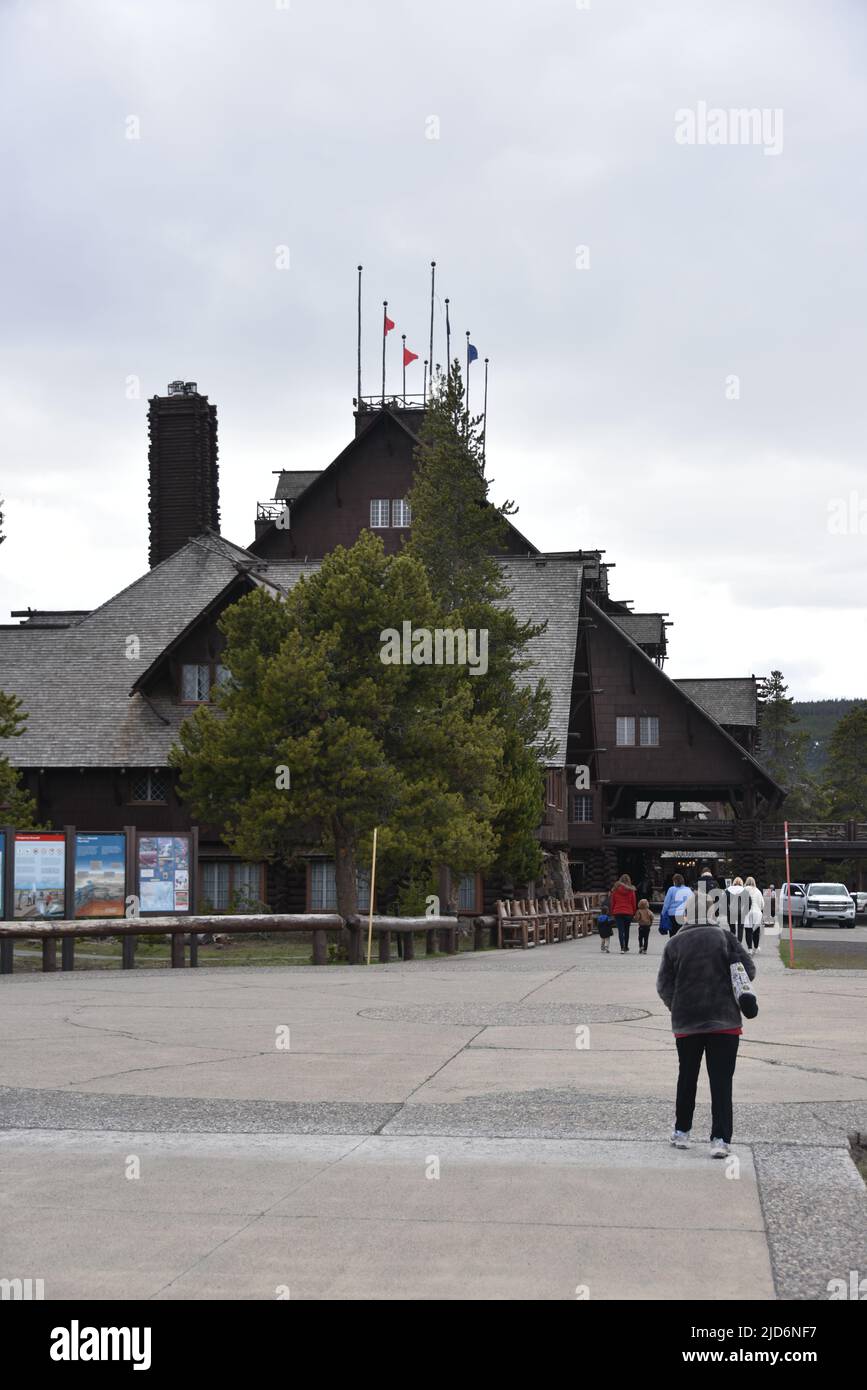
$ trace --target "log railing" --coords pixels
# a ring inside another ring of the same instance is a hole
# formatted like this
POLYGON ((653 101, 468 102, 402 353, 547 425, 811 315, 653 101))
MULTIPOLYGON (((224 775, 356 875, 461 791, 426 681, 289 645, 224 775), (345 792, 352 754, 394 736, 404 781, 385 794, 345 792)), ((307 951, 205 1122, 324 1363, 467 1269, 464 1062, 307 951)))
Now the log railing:
MULTIPOLYGON (((189 966, 198 966, 199 937, 205 933, 236 935, 309 933, 312 939, 311 963, 318 966, 328 963, 328 936, 348 936, 348 964, 357 964, 365 959, 368 921, 360 916, 345 919, 338 914, 272 914, 62 920, 38 920, 0 921, 0 974, 13 973, 14 940, 35 940, 41 942, 43 972, 57 970, 57 942, 61 942, 61 970, 74 970, 75 941, 80 939, 114 937, 121 938, 121 968, 134 969, 136 939, 140 936, 169 935, 171 967, 184 968, 189 951, 189 966)), ((450 916, 402 918, 374 916, 373 935, 378 938, 379 961, 389 961, 392 935, 396 937, 402 959, 414 958, 414 932, 426 932, 426 952, 457 954, 460 920, 450 916)), ((496 945, 496 919, 492 917, 473 917, 474 949, 483 949, 486 933, 490 945, 496 945)))

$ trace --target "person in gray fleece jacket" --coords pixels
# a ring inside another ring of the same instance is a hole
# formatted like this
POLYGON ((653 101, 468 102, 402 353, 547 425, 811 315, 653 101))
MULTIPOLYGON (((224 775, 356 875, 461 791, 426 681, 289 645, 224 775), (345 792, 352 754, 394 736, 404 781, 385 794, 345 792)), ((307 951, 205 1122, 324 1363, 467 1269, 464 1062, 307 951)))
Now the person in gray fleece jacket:
POLYGON ((742 1021, 740 1009, 733 991, 730 968, 735 962, 743 965, 751 981, 757 972, 752 957, 728 930, 719 926, 688 923, 666 944, 657 978, 657 993, 669 1009, 679 1057, 675 1126, 670 1143, 679 1148, 688 1149, 702 1057, 706 1059, 712 1101, 711 1155, 724 1158, 729 1152, 733 1129, 732 1087, 742 1021))

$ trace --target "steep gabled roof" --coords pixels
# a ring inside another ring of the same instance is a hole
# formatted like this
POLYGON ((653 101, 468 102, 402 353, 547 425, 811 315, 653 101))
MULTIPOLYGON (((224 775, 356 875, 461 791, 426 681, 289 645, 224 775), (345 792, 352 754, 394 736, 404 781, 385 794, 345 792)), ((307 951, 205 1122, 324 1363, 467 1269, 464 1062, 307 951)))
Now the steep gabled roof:
MULTIPOLYGON (((295 473, 283 472, 274 500, 292 500, 296 505, 301 504, 305 505, 318 494, 319 490, 333 481, 336 471, 378 432, 390 425, 394 426, 402 432, 415 448, 420 442, 418 434, 405 423, 400 412, 386 405, 373 413, 374 417, 368 425, 350 441, 325 469, 319 471, 308 470, 295 473), (278 490, 285 485, 283 479, 287 479, 286 488, 297 488, 293 496, 290 491, 282 492, 278 490)), ((529 553, 538 554, 537 547, 522 534, 508 519, 507 524, 519 544, 529 553)), ((276 521, 272 520, 261 532, 252 544, 251 550, 255 553, 263 539, 276 529, 276 521)))
POLYGON ((675 683, 722 725, 755 727, 757 723, 757 697, 756 682, 753 676, 737 678, 715 678, 677 679, 675 683))
POLYGON ((696 710, 704 720, 710 723, 719 733, 737 752, 741 758, 751 764, 766 782, 784 795, 786 790, 776 782, 766 768, 738 742, 716 718, 675 681, 671 679, 623 629, 619 627, 610 615, 588 597, 587 604, 588 612, 600 618, 614 630, 655 673, 657 677, 668 682, 692 708, 696 710))
POLYGON ((15 766, 162 766, 187 710, 166 701, 151 702, 140 693, 130 694, 135 681, 244 574, 253 581, 262 561, 243 549, 209 532, 193 540, 70 628, 7 628, 0 631, 0 689, 19 696, 29 717, 23 736, 0 742, 0 747, 15 766), (138 640, 138 657, 131 659, 126 652, 134 650, 133 637, 138 640))
MULTIPOLYGON (((25 625, 0 629, 0 668, 3 690, 20 698, 29 718, 23 736, 0 742, 0 748, 17 767, 163 767, 189 709, 165 698, 150 698, 142 691, 158 667, 200 621, 247 585, 260 585, 288 593, 300 579, 318 571, 321 561, 263 561, 241 547, 210 533, 198 537, 70 628, 36 628, 25 625), (138 658, 127 657, 129 638, 138 639, 138 658)), ((521 621, 548 622, 547 631, 530 643, 527 654, 531 665, 518 679, 527 686, 544 677, 552 690, 551 732, 559 745, 553 762, 564 763, 581 591, 581 561, 574 558, 510 557, 501 561, 510 592, 508 602, 521 621)))

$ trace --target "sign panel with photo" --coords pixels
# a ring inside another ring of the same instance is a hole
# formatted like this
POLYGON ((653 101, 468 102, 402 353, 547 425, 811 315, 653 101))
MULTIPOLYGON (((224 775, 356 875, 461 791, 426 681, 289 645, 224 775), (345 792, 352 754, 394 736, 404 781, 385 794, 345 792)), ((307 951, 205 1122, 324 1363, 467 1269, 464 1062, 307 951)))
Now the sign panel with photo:
POLYGON ((5 833, 0 831, 0 919, 4 918, 5 867, 5 833))
POLYGON ((65 836, 61 833, 18 833, 15 837, 14 882, 14 918, 19 919, 51 917, 62 918, 64 914, 65 857, 65 836))
POLYGON ((189 882, 190 849, 188 836, 141 836, 138 845, 138 874, 140 907, 141 913, 164 913, 187 912, 190 907, 189 882))
POLYGON ((125 913, 125 874, 126 836, 121 833, 111 834, 77 834, 75 844, 74 917, 123 917, 125 913))

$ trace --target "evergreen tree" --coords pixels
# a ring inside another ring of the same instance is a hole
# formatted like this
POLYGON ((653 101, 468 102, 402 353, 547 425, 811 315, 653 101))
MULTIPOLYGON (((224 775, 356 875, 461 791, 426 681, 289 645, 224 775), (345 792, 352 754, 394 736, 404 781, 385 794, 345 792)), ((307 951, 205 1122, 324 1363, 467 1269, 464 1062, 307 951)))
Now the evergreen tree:
POLYGON ((409 499, 412 511, 412 531, 406 549, 424 564, 434 598, 452 626, 489 631, 488 674, 471 682, 475 711, 495 718, 503 746, 502 809, 495 823, 498 840, 497 871, 523 881, 537 876, 541 860, 537 831, 543 808, 543 765, 553 755, 553 744, 546 734, 550 713, 550 694, 543 680, 530 689, 515 679, 528 665, 526 646, 546 625, 521 624, 508 604, 509 594, 497 556, 507 551, 507 517, 516 511, 511 501, 496 507, 489 498, 490 483, 485 474, 480 419, 469 418, 459 364, 456 359, 448 376, 438 377, 421 426, 415 476, 409 499))
POLYGON ((805 818, 819 811, 816 785, 807 773, 805 762, 810 733, 801 727, 781 672, 775 669, 770 676, 760 679, 758 693, 758 759, 777 782, 787 789, 785 812, 788 818, 805 818))
POLYGON ((846 819, 867 820, 867 705, 859 705, 839 720, 831 736, 828 759, 824 775, 824 787, 828 801, 828 813, 832 819, 841 820, 846 819))
MULTIPOLYGON (((34 799, 20 784, 20 774, 10 763, 7 757, 0 755, 0 820, 24 830, 39 829, 36 820, 36 805, 34 799)), ((18 737, 23 733, 27 718, 18 698, 0 691, 0 740, 18 737)))
POLYGON ((382 662, 382 633, 410 621, 414 627, 435 628, 439 617, 422 564, 410 555, 385 556, 381 540, 365 531, 353 548, 332 551, 316 574, 300 582, 285 601, 258 589, 227 610, 220 621, 228 642, 222 660, 232 679, 216 692, 214 707, 202 706, 185 722, 170 761, 181 771, 180 792, 199 818, 222 827, 228 845, 246 858, 291 861, 304 851, 324 846, 335 857, 338 912, 349 917, 357 911, 357 870, 366 867, 372 829, 378 825, 385 870, 397 863, 411 874, 433 859, 465 871, 488 866, 497 847, 492 821, 501 808, 502 758, 495 719, 473 708, 472 679, 465 668, 382 662))

